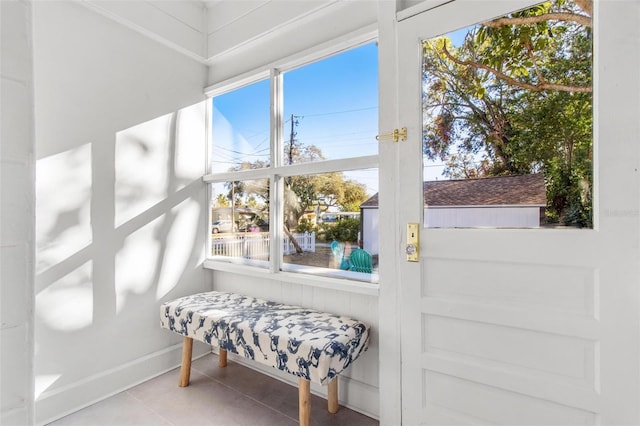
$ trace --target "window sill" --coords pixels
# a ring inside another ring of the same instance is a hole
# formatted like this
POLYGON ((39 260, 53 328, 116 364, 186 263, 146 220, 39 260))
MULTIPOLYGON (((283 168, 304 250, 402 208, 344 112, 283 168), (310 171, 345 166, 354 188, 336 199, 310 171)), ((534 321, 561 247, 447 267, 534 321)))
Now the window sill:
MULTIPOLYGON (((336 270, 327 270, 323 268, 325 275, 320 276, 297 272, 293 272, 293 267, 286 271, 282 271, 273 273, 268 269, 268 262, 259 262, 265 265, 259 265, 255 262, 251 265, 243 264, 211 259, 204 260, 204 268, 219 271, 228 272, 270 280, 291 283, 307 286, 322 288, 372 296, 378 296, 379 292, 379 283, 363 282, 346 279, 348 277, 356 277, 362 275, 355 272, 336 270)), ((307 268, 296 268, 298 271, 306 269, 315 270, 316 268, 311 267, 307 268)), ((378 274, 371 274, 374 280, 378 279, 378 274)))

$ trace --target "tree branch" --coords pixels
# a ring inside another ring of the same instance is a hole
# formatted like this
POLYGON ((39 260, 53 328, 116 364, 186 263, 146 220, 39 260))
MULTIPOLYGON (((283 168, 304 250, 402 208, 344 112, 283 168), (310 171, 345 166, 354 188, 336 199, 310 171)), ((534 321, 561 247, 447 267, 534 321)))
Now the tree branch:
POLYGON ((486 70, 498 78, 514 86, 537 92, 548 90, 552 90, 568 92, 575 92, 588 93, 592 92, 592 87, 577 86, 573 86, 551 83, 544 81, 536 85, 531 84, 519 81, 495 69, 484 64, 470 61, 463 61, 456 58, 447 51, 446 44, 442 46, 442 51, 447 58, 458 65, 465 66, 469 66, 478 69, 486 70))
POLYGON ((574 3, 590 16, 593 16, 593 0, 574 0, 574 3))
POLYGON ((551 20, 575 22, 586 27, 592 27, 592 21, 590 16, 579 14, 564 12, 559 12, 555 13, 547 13, 542 15, 525 17, 501 18, 482 23, 482 25, 493 28, 496 28, 507 25, 518 25, 533 24, 551 20))
POLYGON ((546 79, 544 77, 537 62, 532 50, 530 46, 528 46, 527 50, 527 54, 531 60, 533 64, 539 82, 548 83, 546 79))

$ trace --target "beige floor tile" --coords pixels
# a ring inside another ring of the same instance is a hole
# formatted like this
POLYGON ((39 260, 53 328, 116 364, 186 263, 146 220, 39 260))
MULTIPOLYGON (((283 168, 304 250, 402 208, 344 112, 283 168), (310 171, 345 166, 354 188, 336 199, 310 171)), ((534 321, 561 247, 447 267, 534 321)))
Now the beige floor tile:
POLYGON ((148 407, 144 406, 140 401, 125 392, 123 392, 49 424, 53 426, 132 426, 136 425, 141 426, 153 425, 162 426, 169 426, 172 424, 148 407))
MULTIPOLYGON (((178 387, 179 369, 176 369, 50 424, 54 426, 128 426, 132 425, 175 426, 286 426, 298 424, 298 392, 297 388, 230 361, 226 368, 219 368, 216 355, 210 355, 193 361, 190 386, 183 388, 178 387)), ((380 424, 375 420, 343 407, 334 415, 327 413, 326 399, 312 395, 312 426, 374 426, 380 424)))

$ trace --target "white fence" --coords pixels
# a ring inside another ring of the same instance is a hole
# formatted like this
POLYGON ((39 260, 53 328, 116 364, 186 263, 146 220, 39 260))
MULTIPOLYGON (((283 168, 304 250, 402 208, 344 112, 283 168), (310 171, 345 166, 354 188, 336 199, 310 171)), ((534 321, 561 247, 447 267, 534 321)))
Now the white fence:
MULTIPOLYGON (((218 234, 212 235, 212 256, 239 257, 250 259, 268 259, 270 238, 268 233, 250 233, 244 233, 218 234)), ((315 252, 315 233, 305 233, 303 234, 293 234, 296 241, 305 252, 315 252)), ((283 253, 287 255, 295 253, 295 248, 288 237, 283 237, 283 253)))
MULTIPOLYGON (((315 232, 310 233, 306 232, 303 234, 293 234, 296 241, 301 248, 305 252, 315 252, 315 232)), ((290 239, 286 235, 283 239, 283 253, 287 255, 295 253, 296 250, 290 239)))

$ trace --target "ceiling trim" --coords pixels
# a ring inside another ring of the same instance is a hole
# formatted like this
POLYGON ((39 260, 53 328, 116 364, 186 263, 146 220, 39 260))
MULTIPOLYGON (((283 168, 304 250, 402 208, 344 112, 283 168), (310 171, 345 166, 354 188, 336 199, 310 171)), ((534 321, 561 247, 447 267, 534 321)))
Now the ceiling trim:
POLYGON ((99 5, 86 0, 79 0, 77 3, 115 22, 128 28, 185 56, 203 65, 208 65, 207 58, 181 46, 174 42, 152 31, 147 29, 142 26, 111 11, 106 9, 99 5))

